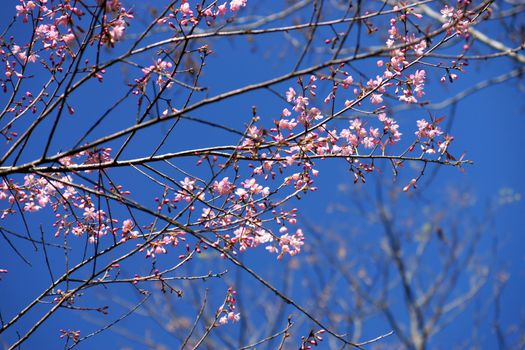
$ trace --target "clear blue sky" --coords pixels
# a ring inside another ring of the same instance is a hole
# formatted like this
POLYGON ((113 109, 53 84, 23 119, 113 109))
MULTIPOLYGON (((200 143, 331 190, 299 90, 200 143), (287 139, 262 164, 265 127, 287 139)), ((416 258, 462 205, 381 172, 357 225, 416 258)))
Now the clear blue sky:
MULTIPOLYGON (((523 249, 525 245, 522 219, 525 212, 525 202, 520 198, 525 192, 524 175, 525 167, 522 136, 525 126, 524 82, 515 79, 482 90, 461 100, 456 106, 450 132, 455 138, 451 151, 475 162, 461 170, 441 167, 430 185, 400 201, 400 211, 414 210, 423 199, 446 206, 445 188, 455 188, 458 192, 471 194, 476 199, 468 215, 482 219, 489 205, 498 204, 493 219, 485 231, 497 237, 500 247, 496 269, 509 272, 510 279, 502 297, 501 319, 504 328, 516 325, 522 329, 525 318, 525 304, 522 299, 525 286, 523 249), (513 198, 512 203, 500 205, 502 198, 513 198)), ((211 95, 284 74, 293 67, 297 53, 280 34, 255 37, 253 44, 244 39, 214 41, 211 45, 215 53, 207 64, 201 85, 210 87, 211 95)), ((349 226, 370 227, 371 232, 377 232, 379 228, 365 224, 365 220, 353 211, 332 213, 329 209, 335 207, 353 208, 352 195, 341 191, 342 186, 352 187, 352 176, 343 162, 331 161, 320 166, 319 191, 308 196, 297 203, 306 222, 325 226, 335 233, 341 227, 340 236, 343 240, 349 226)), ((23 251, 33 264, 32 269, 23 264, 4 242, 0 245, 0 268, 7 268, 11 272, 0 280, 0 308, 5 321, 35 296, 50 282, 39 252, 32 252, 30 246, 24 246, 23 251)), ((284 103, 267 91, 256 91, 193 113, 198 116, 240 128, 250 116, 254 104, 262 120, 272 120, 280 115, 284 103)), ((434 101, 441 101, 479 82, 505 73, 516 67, 515 62, 507 58, 500 58, 493 61, 472 61, 458 81, 443 87, 437 83, 437 75, 431 75, 427 91, 434 101)), ((63 128, 71 128, 92 120, 90 116, 113 100, 111 79, 122 86, 127 75, 117 72, 107 76, 105 86, 89 85, 76 100, 76 115, 63 128), (93 104, 93 96, 97 96, 97 105, 93 104)), ((58 329, 74 323, 85 334, 97 327, 92 320, 99 314, 85 316, 72 312, 61 312, 52 317, 48 325, 34 335, 24 348, 43 348, 42 343, 57 347, 58 329)), ((469 307, 462 316, 465 321, 457 322, 435 338, 432 343, 437 348, 454 348, 465 335, 471 332, 471 320, 475 310, 469 307)), ((211 129, 203 129, 199 139, 185 129, 178 132, 169 147, 180 149, 223 142, 229 139, 211 129)), ((258 251, 243 258, 257 271, 268 278, 275 278, 283 269, 273 256, 258 251)), ((144 313, 125 321, 122 327, 140 337, 148 329, 154 330, 159 326, 144 313)), ((415 120, 428 115, 424 109, 396 114, 403 133, 408 137, 415 131, 415 120)), ((85 349, 112 344, 112 348, 122 348, 129 342, 115 333, 108 332, 99 339, 86 342, 78 348, 85 349)), ((365 335, 372 337, 387 331, 384 321, 372 321, 367 324, 365 335)), ((134 185, 134 191, 144 198, 149 198, 149 186, 140 179, 122 179, 134 185)), ((207 285, 213 290, 212 301, 219 304, 225 282, 210 281, 207 285)), ((418 172, 408 166, 402 172, 396 186, 401 187, 418 172)), ((7 1, 0 16, 4 24, 14 13, 14 1, 7 1)), ((374 60, 360 63, 359 68, 371 75, 378 71, 374 60)), ((485 349, 496 348, 495 338, 490 334, 490 321, 482 328, 489 333, 489 342, 481 346, 485 349)), ((157 332, 154 337, 170 347, 171 338, 164 332, 157 332)), ((24 332, 36 319, 36 314, 22 321, 20 332, 24 332)), ((38 212, 31 220, 51 224, 50 217, 38 212)), ((124 303, 138 298, 132 291, 125 291, 121 296, 124 303)), ((480 251, 490 252, 492 240, 482 239, 480 251)), ((76 138, 74 134, 65 133, 59 144, 67 144, 76 138)), ((376 184, 373 176, 366 184, 367 191, 374 193, 376 184)), ((192 273, 205 272, 209 266, 205 260, 202 266, 196 266, 192 273)), ((21 222, 5 222, 6 227, 20 229, 21 222)), ((129 149, 129 154, 140 154, 142 149, 138 145, 129 149)), ((433 111, 436 115, 451 114, 451 107, 438 111, 433 111)), ((258 2, 264 14, 271 12, 265 2, 258 2)), ((387 165, 382 178, 394 180, 387 165)), ((301 292, 296 290, 294 296, 309 306, 301 292)), ((10 334, 5 339, 0 336, 0 342, 10 343, 16 335, 10 334)), ((303 277, 309 269, 295 271, 297 280, 303 277)), ((283 93, 291 83, 277 85, 278 92, 283 93)), ((107 128, 117 129, 121 124, 117 118, 107 128)), ((108 298, 102 292, 93 296, 94 300, 108 298)), ((152 133, 165 131, 165 126, 150 129, 152 133)), ((357 242, 367 244, 367 236, 361 235, 357 242)), ((134 105, 123 108, 122 113, 132 112, 134 105)), ((314 64, 317 58, 309 58, 303 65, 314 64)), ((490 295, 490 286, 486 286, 481 295, 490 295)), ((482 52, 488 52, 480 42, 476 47, 482 52)), ((145 134, 144 142, 158 134, 145 134)), ((226 281, 236 281, 233 271, 226 281)), ((129 348, 142 349, 143 345, 137 343, 129 348)), ((249 284, 250 276, 242 276, 243 281, 249 284)), ((420 181, 424 185, 431 171, 427 171, 427 176, 420 181)), ((254 282, 252 292, 261 287, 254 282)), ((123 308, 110 317, 117 317, 123 308)), ((313 244, 307 234, 307 244, 313 244)), ((493 23, 488 30, 497 29, 493 23)), ((126 170, 119 170, 124 177, 126 170)), ((63 257, 57 252, 56 259, 63 257)), ((0 101, 6 102, 3 94, 0 101)), ((415 221, 425 219, 414 217, 415 221)))

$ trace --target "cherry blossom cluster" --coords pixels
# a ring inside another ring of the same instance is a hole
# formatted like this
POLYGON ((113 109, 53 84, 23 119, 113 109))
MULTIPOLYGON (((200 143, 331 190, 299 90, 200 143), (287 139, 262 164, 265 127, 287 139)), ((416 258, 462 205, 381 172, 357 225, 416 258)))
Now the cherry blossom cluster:
MULTIPOLYGON (((55 236, 72 234, 77 237, 88 235, 89 243, 95 243, 102 237, 110 234, 114 236, 120 230, 116 226, 118 220, 110 217, 104 210, 97 208, 90 195, 81 193, 75 186, 73 179, 70 175, 48 177, 31 175, 25 175, 23 184, 18 184, 12 181, 8 182, 3 181, 0 185, 0 201, 7 202, 7 207, 1 210, 3 219, 10 214, 16 214, 18 207, 22 212, 33 213, 48 208, 55 214, 55 236)), ((138 237, 138 233, 132 230, 133 224, 129 220, 125 220, 122 229, 122 236, 138 237)))
POLYGON ((180 6, 167 15, 159 19, 157 23, 160 25, 166 25, 173 29, 178 29, 179 25, 183 26, 187 26, 190 24, 194 26, 198 25, 203 18, 208 26, 210 25, 215 21, 218 16, 225 16, 229 10, 233 13, 238 11, 247 4, 247 0, 233 0, 219 4, 219 2, 215 1, 210 4, 203 7, 201 3, 196 3, 193 5, 187 0, 182 0, 180 6))
POLYGON ((312 330, 307 337, 303 336, 301 338, 301 345, 299 349, 302 350, 306 350, 310 349, 314 346, 318 346, 319 342, 323 340, 322 334, 326 331, 322 329, 320 330, 315 332, 312 330))
POLYGON ((415 133, 418 138, 418 142, 421 144, 421 148, 424 153, 430 154, 434 154, 438 153, 441 155, 445 153, 450 143, 453 139, 453 136, 446 135, 442 138, 439 137, 444 134, 438 124, 443 120, 443 117, 435 120, 432 118, 430 124, 427 120, 423 119, 417 121, 418 131, 415 133))
POLYGON ((231 287, 228 289, 226 298, 224 303, 217 311, 217 315, 222 315, 218 320, 218 325, 223 325, 229 322, 238 322, 240 319, 240 313, 236 313, 236 301, 235 296, 237 292, 231 287))
MULTIPOLYGON (((44 51, 51 51, 48 59, 58 67, 62 64, 66 53, 72 54, 69 48, 76 40, 80 40, 79 35, 82 35, 81 18, 86 14, 81 9, 72 5, 70 1, 66 1, 56 4, 48 3, 48 0, 28 1, 20 0, 20 5, 16 5, 17 16, 22 17, 24 23, 28 23, 30 18, 35 29, 35 41, 25 45, 32 52, 21 51, 20 47, 13 45, 12 53, 17 55, 24 63, 28 57, 30 62, 35 62, 39 56, 35 53, 41 48, 36 44, 41 44, 44 51), (61 61, 55 62, 56 58, 61 61)), ((133 19, 133 14, 122 6, 120 0, 97 0, 98 5, 106 4, 104 19, 99 35, 93 38, 101 43, 114 45, 118 41, 122 39, 129 20, 133 19)))
MULTIPOLYGON (((379 78, 367 85, 371 88, 379 87, 376 92, 372 95, 371 102, 375 104, 379 104, 383 102, 382 95, 385 91, 384 87, 392 86, 393 83, 382 84, 382 80, 394 80, 396 88, 394 92, 398 97, 399 101, 407 103, 418 103, 420 98, 424 96, 424 87, 426 79, 426 71, 421 69, 411 73, 403 75, 405 69, 410 63, 406 56, 411 53, 416 57, 422 57, 427 49, 428 41, 425 39, 417 38, 414 33, 409 34, 398 28, 402 26, 405 27, 408 19, 414 16, 414 21, 423 18, 421 14, 415 12, 413 8, 407 8, 398 17, 390 19, 390 27, 388 31, 389 37, 386 42, 386 46, 392 48, 390 52, 390 62, 384 63, 382 59, 377 61, 377 66, 386 68, 379 81, 379 78), (402 45, 402 48, 394 48, 397 46, 402 45)), ((468 29, 472 22, 474 12, 466 10, 471 1, 459 1, 457 8, 453 8, 446 5, 441 11, 443 17, 448 20, 443 26, 449 35, 455 32, 458 35, 469 39, 468 29)), ((462 64, 456 61, 452 61, 452 67, 444 67, 451 82, 458 78, 457 74, 450 73, 450 70, 462 70, 462 64)), ((468 49, 468 45, 465 43, 464 50, 468 49)), ((447 78, 443 77, 440 81, 444 82, 447 78)))
MULTIPOLYGON (((187 177, 180 182, 180 189, 176 191, 170 200, 167 195, 162 199, 157 199, 158 210, 176 211, 179 205, 187 206, 190 213, 197 211, 197 208, 201 208, 201 214, 196 223, 196 228, 215 233, 217 238, 213 244, 227 250, 231 250, 233 254, 237 254, 237 249, 242 252, 249 248, 254 248, 263 244, 269 252, 279 253, 277 258, 281 258, 285 254, 294 255, 299 252, 304 240, 302 231, 298 229, 293 233, 288 232, 288 227, 297 224, 296 213, 297 209, 276 211, 272 203, 268 186, 264 187, 257 182, 256 178, 251 177, 237 184, 230 182, 229 176, 215 181, 207 192, 206 188, 197 184, 197 180, 187 177), (275 234, 265 225, 269 221, 274 221, 279 227, 279 234, 275 234), (228 233, 223 231, 231 231, 233 234, 228 233)), ((158 241, 150 255, 167 252, 164 247, 168 245, 177 245, 177 241, 172 241, 180 236, 180 232, 176 231, 158 241)))
MULTIPOLYGON (((177 247, 180 241, 185 241, 185 232, 180 230, 172 231, 161 235, 161 237, 151 242, 148 246, 146 250, 146 257, 149 258, 150 257, 155 259, 156 255, 167 254, 167 247, 177 247)), ((132 230, 132 234, 128 237, 131 239, 135 239, 137 238, 136 234, 132 235, 137 232, 132 230)), ((187 255, 181 254, 178 258, 183 258, 187 255)), ((186 246, 186 249, 189 250, 189 246, 186 246)), ((200 249, 196 248, 199 253, 200 253, 200 249)), ((144 252, 144 249, 140 250, 144 252)))
MULTIPOLYGON (((53 181, 40 177, 35 176, 31 174, 24 177, 24 184, 3 181, 0 185, 0 200, 7 200, 8 204, 7 208, 2 209, 2 218, 5 218, 7 215, 16 213, 16 207, 21 207, 24 212, 36 212, 49 205, 56 210, 60 204, 67 205, 67 201, 76 196, 77 192, 75 188, 68 186, 64 186, 62 182, 58 181, 53 181)), ((67 175, 58 180, 67 181, 72 180, 67 175)))
MULTIPOLYGON (((393 79, 397 80, 395 94, 399 95, 400 91, 399 101, 407 103, 418 103, 416 96, 419 98, 423 96, 423 92, 426 75, 425 70, 416 70, 416 72, 408 75, 403 79, 403 70, 410 64, 406 57, 409 52, 413 52, 416 57, 421 57, 427 48, 427 40, 416 39, 415 34, 407 35, 402 33, 398 28, 398 24, 405 24, 409 14, 404 14, 390 20, 389 38, 386 42, 387 47, 391 47, 390 56, 390 61, 384 64, 382 60, 378 61, 378 66, 386 68, 381 79, 393 79), (407 46, 398 50, 393 48, 397 44, 403 44, 407 46)), ((408 12, 419 20, 423 16, 412 11, 408 12)))
POLYGON ((69 330, 61 329, 59 330, 60 334, 60 338, 70 339, 74 341, 76 344, 80 338, 80 334, 81 334, 80 330, 69 330))
POLYGON ((457 2, 457 7, 452 7, 445 5, 440 11, 443 18, 447 20, 443 25, 444 28, 447 28, 447 33, 450 34, 454 32, 459 35, 467 39, 469 36, 468 28, 472 25, 472 19, 476 14, 472 10, 468 9, 472 2, 471 0, 463 0, 457 2))
MULTIPOLYGON (((154 64, 141 69, 142 75, 141 77, 134 79, 134 84, 127 84, 135 89, 131 92, 135 95, 146 95, 146 88, 152 77, 157 77, 154 80, 156 84, 160 89, 164 88, 168 89, 172 88, 175 82, 175 77, 177 73, 175 70, 174 64, 167 59, 157 58, 154 64)), ((212 52, 207 45, 203 45, 195 51, 200 54, 201 60, 204 61, 206 57, 212 53, 212 52)), ((171 113, 175 113, 179 111, 173 107, 165 110, 162 115, 166 117, 171 109, 171 113)), ((162 51, 158 53, 163 55, 163 57, 168 57, 167 52, 162 51)))
MULTIPOLYGON (((22 82, 43 76, 41 71, 37 76, 31 70, 30 64, 40 63, 40 68, 49 73, 51 80, 60 81, 59 76, 65 71, 64 66, 69 59, 76 56, 75 49, 84 44, 95 45, 104 44, 112 46, 122 39, 126 28, 133 17, 133 13, 121 6, 120 0, 97 1, 98 5, 106 4, 102 21, 97 33, 90 38, 88 43, 83 43, 86 31, 83 27, 87 24, 82 21, 87 13, 72 2, 68 1, 56 3, 46 0, 30 1, 20 0, 20 4, 16 6, 16 14, 27 26, 31 25, 33 34, 31 42, 20 43, 11 38, 7 40, 0 37, 0 59, 5 67, 4 77, 0 77, 0 86, 6 94, 12 88, 13 102, 6 111, 16 116, 0 130, 0 134, 4 136, 7 141, 11 141, 18 136, 18 132, 10 130, 19 117, 29 111, 36 115, 40 103, 45 104, 45 94, 34 94, 30 91, 21 92, 23 88, 22 82)), ((93 76, 102 81, 104 70, 96 71, 93 76)), ((70 114, 74 114, 74 109, 68 103, 67 108, 70 114)), ((85 59, 85 68, 90 69, 89 59, 85 59)))
MULTIPOLYGON (((156 84, 160 87, 164 86, 166 79, 171 81, 167 84, 167 88, 171 88, 173 86, 173 82, 171 80, 173 76, 171 69, 173 67, 172 63, 168 61, 164 61, 159 58, 154 64, 149 66, 142 69, 144 75, 141 79, 136 79, 135 82, 137 87, 143 90, 152 75, 156 73, 157 77, 155 80, 156 84)), ((133 93, 138 94, 140 90, 137 90, 133 93)))
POLYGON ((100 35, 95 37, 101 44, 105 44, 113 47, 115 44, 123 39, 126 29, 129 25, 129 21, 133 19, 134 15, 132 11, 127 10, 124 8, 119 0, 113 0, 109 1, 105 0, 97 0, 101 6, 105 1, 106 7, 105 21, 100 35))
POLYGON ((67 292, 60 289, 57 289, 55 293, 52 294, 57 295, 53 298, 53 302, 56 303, 61 302, 59 301, 64 300, 66 301, 66 305, 73 305, 75 302, 75 295, 72 295, 67 292))

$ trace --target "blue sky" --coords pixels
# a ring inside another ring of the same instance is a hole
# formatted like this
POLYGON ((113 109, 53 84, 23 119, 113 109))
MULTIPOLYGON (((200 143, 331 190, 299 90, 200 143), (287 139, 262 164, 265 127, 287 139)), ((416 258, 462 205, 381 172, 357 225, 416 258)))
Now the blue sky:
MULTIPOLYGON (((402 216, 413 217, 416 226, 426 221, 425 217, 416 216, 423 203, 429 203, 438 208, 457 205, 446 195, 451 188, 472 198, 465 222, 483 221, 489 206, 495 208, 493 216, 486 228, 479 249, 481 255, 488 255, 494 241, 486 237, 497 237, 499 248, 494 271, 507 271, 510 278, 502 296, 501 319, 504 329, 516 325, 522 332, 525 313, 522 293, 525 288, 522 217, 525 212, 523 174, 525 167, 522 151, 522 133, 525 128, 522 80, 515 79, 482 90, 461 100, 453 109, 449 107, 431 113, 454 118, 449 131, 455 138, 451 151, 475 162, 460 169, 441 166, 429 185, 424 186, 434 169, 428 169, 417 191, 406 194, 394 205, 402 216)), ((253 37, 253 41, 242 38, 214 40, 209 45, 215 52, 208 62, 200 84, 210 87, 209 94, 213 95, 284 74, 294 67, 298 53, 290 44, 290 37, 279 34, 253 37)), ((344 241, 350 230, 355 241, 345 241, 350 250, 370 245, 382 235, 380 226, 369 222, 355 211, 352 176, 344 162, 335 160, 319 163, 320 174, 317 180, 319 190, 292 204, 298 206, 305 224, 324 227, 344 241)), ((0 246, 1 266, 11 271, 0 280, 0 307, 5 321, 48 285, 49 279, 40 252, 34 252, 28 244, 20 248, 34 265, 30 268, 14 255, 4 241, 0 246)), ((61 125, 63 132, 53 145, 55 152, 78 140, 76 130, 85 127, 125 89, 124 82, 133 78, 137 72, 114 71, 106 76, 105 84, 89 83, 74 97, 76 115, 61 125)), ((251 115, 252 106, 256 106, 263 123, 270 123, 279 116, 286 103, 267 90, 254 91, 191 113, 197 116, 241 129, 251 115)), ((430 74, 426 95, 437 103, 477 83, 505 73, 517 67, 515 62, 507 58, 499 58, 491 61, 472 61, 458 80, 451 84, 439 85, 439 74, 430 74)), ((159 325, 143 311, 121 323, 120 330, 129 332, 126 339, 115 332, 107 332, 98 338, 84 343, 80 349, 113 344, 115 348, 145 349, 145 344, 130 343, 131 335, 153 334, 155 339, 171 348, 174 341, 167 332, 158 331, 159 325)), ((201 285, 210 288, 210 305, 219 305, 224 295, 225 286, 242 282, 246 292, 239 290, 240 310, 257 296, 260 286, 247 275, 238 273, 231 265, 206 257, 201 258, 202 264, 193 264, 188 274, 208 273, 210 266, 219 270, 229 268, 230 272, 223 280, 211 280, 201 285)), ((96 312, 84 314, 64 311, 58 313, 28 341, 27 348, 36 348, 39 343, 58 344, 58 329, 74 324, 85 334, 96 328, 96 312)), ((232 136, 198 125, 185 124, 185 129, 176 130, 164 148, 168 151, 231 142, 232 136)), ((286 272, 286 264, 293 266, 292 258, 281 264, 272 256, 261 250, 243 254, 242 259, 260 274, 284 288, 282 277, 286 272)), ((456 322, 434 338, 431 343, 436 348, 454 348, 472 331, 472 321, 476 312, 475 305, 470 305, 456 322)), ((419 172, 408 164, 396 180, 387 164, 381 176, 370 176, 364 188, 369 193, 375 193, 378 179, 387 183, 394 181, 394 188, 401 188, 419 172)), ((117 169, 113 174, 133 190, 137 197, 147 201, 159 193, 140 177, 131 177, 128 169, 117 169)), ((299 282, 318 266, 299 265, 293 272, 294 287, 291 295, 308 307, 315 309, 315 303, 308 299, 313 290, 304 292, 299 282)), ((138 155, 166 130, 170 123, 149 129, 139 135, 136 142, 126 151, 126 156, 138 155)), ((116 130, 131 120, 135 106, 126 104, 94 135, 116 130)), ((428 111, 417 109, 394 115, 408 139, 416 129, 415 121, 428 115, 428 111)), ((126 306, 138 301, 139 295, 131 289, 114 289, 118 300, 112 302, 112 320, 126 310, 126 306)), ((384 319, 378 316, 367 321, 363 338, 370 338, 390 330, 384 319)), ((195 310, 179 304, 192 301, 192 286, 181 283, 186 295, 182 302, 173 296, 177 310, 189 318, 195 310)), ((484 322, 483 349, 495 348, 496 341, 489 322, 484 322)), ((372 77, 380 72, 373 59, 357 63, 357 68, 372 77)), ((50 234, 51 219, 43 212, 31 217, 38 236, 38 223, 42 222, 50 234)), ((143 264, 143 257, 135 257, 128 267, 137 266, 138 270, 146 274, 152 265, 143 264)), ((24 331, 39 317, 36 311, 21 322, 20 332, 24 331)), ((90 296, 85 302, 105 300, 110 295, 100 291, 90 296)), ((313 64, 322 59, 323 54, 306 58, 302 66, 313 64)), ((273 86, 281 95, 295 81, 273 86)), ((6 227, 21 230, 19 220, 5 222, 6 227)), ((492 23, 484 28, 498 37, 497 23, 492 23)), ((276 10, 260 1, 260 12, 269 13, 276 10)), ((477 42, 473 52, 491 52, 482 44, 477 42)), ((37 138, 31 146, 36 155, 43 140, 37 138)), ((315 240, 309 240, 308 235, 305 251, 315 248, 315 240)), ((17 336, 12 332, 0 341, 10 343, 17 336)), ((173 262, 166 257, 159 257, 159 267, 173 262)), ((489 298, 491 289, 488 284, 479 295, 489 298)), ((64 257, 59 250, 50 255, 59 262, 64 257)), ((280 301, 269 293, 267 301, 278 305, 280 301)), ((1 15, 4 21, 15 13, 5 10, 1 15)), ((401 318, 406 317, 402 307, 394 308, 401 318)), ((301 323, 300 330, 307 333, 310 325, 301 323)), ((375 211, 372 203, 362 203, 371 212, 375 211)), ((76 248, 83 249, 83 242, 70 243, 76 248)), ((429 257, 425 262, 431 271, 433 258, 429 257)), ((304 257, 297 258, 303 265, 309 256, 306 252, 304 257)), ((232 325, 231 331, 238 332, 241 325, 232 325)), ((321 40, 328 32, 321 31, 317 38, 321 40)), ((395 344, 395 338, 391 337, 385 344, 395 344)), ((129 31, 141 28, 140 24, 134 24, 129 31)), ((190 168, 192 160, 180 164, 190 168)), ((327 276, 337 276, 336 272, 327 271, 327 276)), ((345 288, 342 281, 335 284, 339 288, 345 288)), ((364 255, 362 264, 371 264, 364 255)), ((350 293, 346 288, 336 295, 350 293)), ((254 321, 263 316, 255 314, 254 321)), ((42 312, 49 306, 41 305, 42 312)), ((295 312, 288 306, 287 313, 295 312)), ((315 104, 322 106, 321 98, 315 104)))

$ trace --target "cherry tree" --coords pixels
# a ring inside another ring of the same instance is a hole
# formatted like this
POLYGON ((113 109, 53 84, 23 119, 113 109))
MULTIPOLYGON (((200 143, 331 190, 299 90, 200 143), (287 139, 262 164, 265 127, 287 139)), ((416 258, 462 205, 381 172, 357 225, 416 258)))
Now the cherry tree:
POLYGON ((447 116, 435 111, 493 83, 519 77, 523 71, 522 38, 510 29, 502 42, 485 33, 495 29, 484 22, 494 19, 511 24, 524 10, 520 4, 489 1, 385 1, 371 2, 307 0, 283 2, 237 0, 138 2, 113 0, 11 1, 12 20, 6 22, 0 41, 3 67, 1 124, 0 203, 4 258, 0 262, 2 284, 11 283, 25 295, 2 313, 0 333, 9 349, 19 348, 50 332, 68 348, 86 345, 127 321, 135 314, 157 315, 171 303, 154 304, 158 290, 184 304, 183 312, 194 316, 193 322, 182 317, 162 326, 183 331, 176 348, 234 346, 223 337, 215 337, 222 330, 242 323, 243 311, 236 295, 244 293, 231 274, 241 274, 255 290, 270 292, 304 318, 312 330, 292 338, 293 319, 280 328, 275 323, 257 340, 241 338, 244 347, 275 342, 307 349, 325 340, 354 348, 380 343, 390 330, 365 339, 348 334, 260 274, 251 259, 272 256, 272 269, 296 261, 305 250, 321 253, 312 224, 302 218, 300 200, 314 192, 330 194, 331 189, 319 185, 326 162, 344 162, 353 182, 364 184, 369 177, 403 178, 399 187, 406 196, 418 189, 427 169, 435 166, 460 168, 470 165, 469 157, 454 149, 454 137, 447 132, 447 116), (505 56, 516 62, 516 69, 434 105, 431 97, 460 80, 469 81, 468 62, 505 56), (400 122, 395 114, 406 108, 427 109, 422 116, 400 122), (102 315, 101 322, 78 326, 75 317, 93 313, 102 315), (258 62, 244 52, 248 48, 263 54, 258 62), (124 313, 113 312, 126 300, 124 313), (471 53, 478 42, 485 48, 471 53), (185 302, 191 290, 194 302, 185 302), (96 297, 109 294, 106 301, 96 297))

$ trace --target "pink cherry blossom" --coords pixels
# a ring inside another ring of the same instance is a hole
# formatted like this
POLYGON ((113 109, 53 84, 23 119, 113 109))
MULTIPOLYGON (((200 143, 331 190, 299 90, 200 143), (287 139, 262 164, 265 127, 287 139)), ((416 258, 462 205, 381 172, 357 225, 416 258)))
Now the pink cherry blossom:
POLYGON ((296 94, 295 90, 291 87, 286 91, 285 95, 288 102, 292 102, 296 95, 296 94))
POLYGON ((217 9, 217 14, 223 16, 227 11, 227 4, 226 2, 224 3, 223 4, 218 6, 217 9))
POLYGON ((453 17, 454 13, 454 8, 448 7, 446 4, 440 11, 443 17, 448 19, 452 17, 453 17))
POLYGON ((370 98, 371 103, 374 104, 381 104, 383 101, 382 94, 372 94, 372 96, 370 98))
POLYGON ((217 182, 216 180, 213 185, 213 190, 218 194, 222 196, 231 193, 232 190, 234 186, 230 181, 229 183, 228 177, 224 177, 221 181, 217 182))
POLYGON ((189 3, 188 3, 184 1, 183 2, 180 6, 180 11, 185 15, 192 16, 193 14, 193 12, 190 7, 189 3))
POLYGON ((238 11, 241 7, 245 7, 247 2, 247 0, 234 0, 230 1, 230 9, 233 13, 234 12, 238 11))

